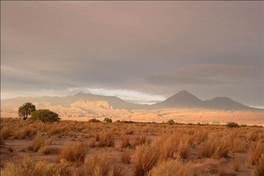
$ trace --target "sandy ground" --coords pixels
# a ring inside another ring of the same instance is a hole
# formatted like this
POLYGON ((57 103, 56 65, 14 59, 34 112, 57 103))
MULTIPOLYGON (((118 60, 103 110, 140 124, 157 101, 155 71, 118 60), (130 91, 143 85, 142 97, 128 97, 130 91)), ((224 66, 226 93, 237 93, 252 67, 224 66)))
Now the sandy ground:
MULTIPOLYGON (((19 164, 25 156, 29 156, 37 160, 45 160, 49 162, 58 162, 60 159, 59 152, 67 145, 71 146, 78 142, 82 142, 87 144, 94 139, 97 134, 101 134, 103 131, 114 136, 114 147, 101 147, 97 146, 89 148, 86 158, 92 157, 96 155, 105 154, 112 159, 120 167, 124 168, 126 176, 134 176, 134 167, 132 163, 127 164, 122 162, 122 155, 125 150, 131 151, 131 162, 135 156, 136 147, 122 148, 122 136, 127 135, 131 144, 139 136, 146 135, 146 141, 152 141, 168 134, 177 134, 180 140, 188 139, 185 135, 189 136, 192 141, 196 141, 196 133, 208 131, 208 141, 220 135, 228 136, 231 138, 237 138, 237 145, 245 147, 239 152, 230 150, 227 157, 219 157, 200 158, 198 153, 206 142, 199 143, 195 142, 190 147, 187 158, 181 160, 185 163, 190 162, 195 170, 196 174, 201 176, 218 175, 231 175, 246 176, 251 175, 255 168, 255 166, 249 166, 245 163, 248 158, 248 149, 251 143, 260 142, 264 149, 264 132, 263 128, 257 127, 243 127, 235 129, 227 128, 225 126, 209 125, 202 126, 198 125, 180 125, 176 124, 172 125, 167 124, 141 123, 134 124, 118 123, 106 124, 108 123, 88 123, 68 121, 64 121, 54 124, 45 124, 41 122, 35 123, 30 123, 30 129, 37 129, 37 134, 41 135, 45 138, 51 140, 51 144, 48 147, 51 153, 45 154, 38 152, 33 152, 31 148, 34 138, 17 139, 13 135, 16 133, 11 133, 11 136, 4 139, 4 145, 1 145, 1 165, 2 170, 8 162, 19 164), (258 137, 255 139, 251 139, 247 136, 252 133, 258 133, 258 137), (235 162, 237 162, 239 166, 239 170, 235 171, 233 167, 235 162)), ((5 119, 2 119, 1 128, 11 126, 15 123, 24 128, 27 128, 27 122, 19 119, 13 121, 5 122, 5 119)), ((178 154, 176 151, 174 158, 178 158, 178 154)))
MULTIPOLYGON (((232 173, 236 175, 243 176, 247 176, 251 174, 253 168, 248 168, 245 163, 247 157, 247 153, 236 153, 230 154, 230 157, 226 158, 219 159, 209 158, 197 159, 196 154, 198 149, 194 149, 186 161, 191 160, 195 158, 193 165, 196 170, 196 173, 200 173, 198 175, 206 176, 209 175, 218 175, 221 170, 232 173), (234 172, 232 166, 233 160, 239 161, 239 165, 240 167, 239 172, 234 172)), ((58 155, 51 154, 45 155, 29 150, 29 148, 32 144, 32 140, 6 140, 5 147, 1 146, 1 165, 4 165, 4 163, 11 162, 16 164, 20 163, 23 157, 28 156, 32 157, 36 160, 45 160, 51 162, 57 162, 59 159, 58 155), (10 149, 14 150, 11 152, 8 150, 10 149)), ((105 153, 109 157, 113 159, 117 163, 124 168, 126 172, 126 176, 134 176, 133 167, 132 163, 126 164, 122 163, 121 155, 122 151, 120 148, 121 142, 120 140, 115 140, 115 147, 91 148, 88 153, 86 157, 91 157, 97 154, 105 153)), ((65 144, 70 145, 76 142, 76 137, 69 137, 63 138, 53 137, 53 141, 49 148, 55 150, 61 150, 65 144)), ((135 149, 129 149, 132 153, 135 149)), ((133 158, 133 155, 130 157, 133 158)), ((133 136, 130 137, 133 138, 133 136)))

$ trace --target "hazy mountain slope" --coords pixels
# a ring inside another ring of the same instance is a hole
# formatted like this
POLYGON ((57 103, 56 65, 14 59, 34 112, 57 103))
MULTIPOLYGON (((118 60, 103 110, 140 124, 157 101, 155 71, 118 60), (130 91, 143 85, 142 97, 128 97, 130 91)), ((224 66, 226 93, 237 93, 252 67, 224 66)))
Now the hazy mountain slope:
POLYGON ((203 105, 203 101, 191 94, 185 90, 183 90, 181 91, 165 100, 165 101, 158 103, 152 106, 155 108, 193 108, 202 107, 203 105))
POLYGON ((250 109, 254 109, 237 102, 236 102, 231 99, 227 97, 217 97, 213 98, 214 99, 204 101, 204 107, 206 107, 208 109, 226 109, 239 110, 243 109, 247 110, 250 109))
POLYGON ((229 98, 225 97, 217 97, 210 100, 203 101, 193 95, 185 90, 183 90, 161 102, 157 103, 153 105, 142 105, 130 103, 123 100, 117 97, 113 96, 107 96, 79 93, 75 95, 71 96, 61 97, 47 97, 49 96, 41 97, 27 97, 23 98, 21 97, 5 100, 1 100, 1 106, 19 106, 26 102, 29 102, 41 104, 47 104, 51 106, 78 107, 88 109, 98 108, 109 109, 125 109, 129 110, 136 109, 152 109, 175 108, 195 108, 208 109, 231 110, 253 110, 255 109, 234 101, 229 98))
POLYGON ((89 94, 79 93, 73 96, 59 97, 47 97, 49 96, 41 97, 22 97, 14 98, 6 100, 2 100, 1 104, 3 105, 1 106, 19 106, 26 102, 41 103, 48 103, 52 106, 59 106, 57 105, 64 106, 69 106, 79 100, 90 101, 104 101, 108 103, 109 105, 115 109, 138 109, 143 107, 143 106, 127 102, 119 98, 112 96, 106 96, 89 94))

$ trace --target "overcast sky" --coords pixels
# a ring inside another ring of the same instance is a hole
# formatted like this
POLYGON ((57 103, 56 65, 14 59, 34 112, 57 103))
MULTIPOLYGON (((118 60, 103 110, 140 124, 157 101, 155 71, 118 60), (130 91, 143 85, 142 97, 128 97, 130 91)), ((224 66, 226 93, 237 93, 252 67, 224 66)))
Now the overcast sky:
POLYGON ((217 96, 224 96, 247 105, 264 107, 264 55, 263 51, 264 29, 263 2, 200 2, 196 1, 186 2, 175 1, 165 2, 141 2, 135 1, 125 2, 91 2, 87 1, 71 2, 38 2, 3 1, 1 5, 1 99, 19 96, 30 96, 55 95, 59 96, 72 95, 78 92, 88 92, 107 95, 115 95, 130 101, 145 103, 160 101, 184 89, 203 100, 210 99, 217 96))

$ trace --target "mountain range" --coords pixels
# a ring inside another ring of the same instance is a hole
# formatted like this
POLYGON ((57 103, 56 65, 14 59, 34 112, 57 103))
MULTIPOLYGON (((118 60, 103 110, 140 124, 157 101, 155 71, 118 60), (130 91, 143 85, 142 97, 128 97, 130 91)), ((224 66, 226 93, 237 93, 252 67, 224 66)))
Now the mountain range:
POLYGON ((109 109, 125 109, 129 110, 136 109, 151 109, 178 108, 196 108, 205 109, 228 110, 252 110, 257 109, 242 104, 231 99, 227 97, 216 97, 212 99, 203 101, 198 98, 187 91, 183 90, 161 102, 151 105, 134 104, 134 103, 127 102, 117 97, 113 96, 106 96, 90 94, 83 93, 79 93, 75 95, 71 96, 59 97, 58 96, 52 97, 48 96, 40 97, 19 97, 10 99, 2 100, 1 101, 2 106, 19 106, 26 102, 38 103, 39 105, 43 104, 47 104, 51 106, 76 107, 82 107, 88 109, 98 108, 109 109))

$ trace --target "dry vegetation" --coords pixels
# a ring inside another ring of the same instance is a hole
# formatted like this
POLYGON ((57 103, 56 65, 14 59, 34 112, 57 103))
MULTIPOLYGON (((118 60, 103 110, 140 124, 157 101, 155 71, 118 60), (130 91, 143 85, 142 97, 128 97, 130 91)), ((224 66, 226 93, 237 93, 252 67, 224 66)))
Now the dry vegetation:
POLYGON ((263 128, 256 126, 246 126, 234 128, 228 128, 227 126, 213 125, 208 125, 153 123, 113 122, 115 123, 91 122, 65 121, 52 123, 32 122, 14 118, 1 118, 1 134, 0 138, 1 146, 1 175, 9 176, 14 175, 43 175, 80 176, 84 175, 97 176, 157 176, 161 175, 168 176, 180 175, 184 176, 201 175, 249 175, 264 176, 264 133, 263 128))

